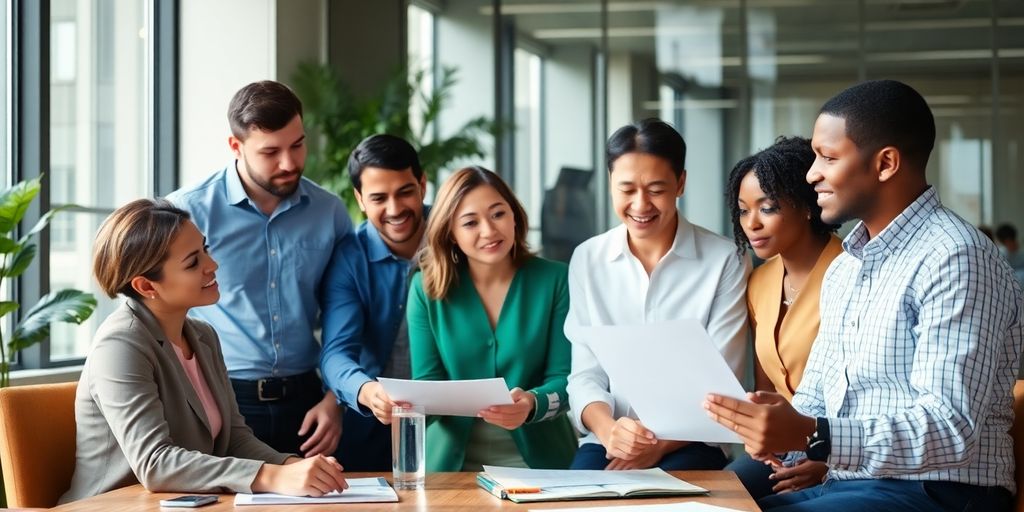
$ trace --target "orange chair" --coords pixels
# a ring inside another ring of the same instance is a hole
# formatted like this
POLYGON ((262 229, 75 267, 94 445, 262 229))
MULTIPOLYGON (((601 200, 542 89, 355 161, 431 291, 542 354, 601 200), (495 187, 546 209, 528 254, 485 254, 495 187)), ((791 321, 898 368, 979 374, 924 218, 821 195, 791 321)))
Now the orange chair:
POLYGON ((1014 397, 1014 408, 1015 418, 1011 433, 1014 443, 1015 469, 1015 480, 1017 488, 1017 494, 1014 509, 1017 512, 1024 512, 1024 500, 1020 499, 1024 491, 1024 457, 1024 380, 1017 380, 1013 391, 1014 397))
POLYGON ((76 431, 74 404, 77 382, 69 383, 19 386, 0 389, 0 458, 8 507, 53 507, 64 492, 69 488, 75 465, 76 431))

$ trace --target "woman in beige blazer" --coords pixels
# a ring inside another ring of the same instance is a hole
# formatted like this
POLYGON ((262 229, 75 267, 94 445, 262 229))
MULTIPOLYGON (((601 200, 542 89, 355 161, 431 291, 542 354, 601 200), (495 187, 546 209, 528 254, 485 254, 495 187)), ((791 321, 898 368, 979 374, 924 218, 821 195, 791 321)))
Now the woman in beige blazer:
MULTIPOLYGON (((806 183, 805 176, 816 157, 807 138, 778 138, 774 145, 739 162, 729 174, 730 203, 736 245, 741 252, 749 246, 765 262, 752 273, 748 281, 747 296, 749 319, 755 335, 755 378, 757 390, 778 392, 790 400, 796 391, 820 323, 818 306, 822 279, 831 262, 842 250, 841 241, 834 234, 838 226, 824 224, 812 185, 806 183)), ((725 468, 735 471, 755 500, 776 492, 797 490, 820 483, 827 471, 825 464, 806 460, 790 461, 785 468, 767 466, 744 455, 725 468)))
POLYGON ((104 222, 95 241, 93 270, 100 287, 112 298, 121 293, 128 299, 100 325, 84 366, 76 396, 77 445, 76 466, 70 489, 60 499, 64 503, 140 482, 152 492, 270 492, 316 496, 347 487, 340 465, 331 457, 316 456, 306 459, 274 451, 255 437, 240 415, 224 364, 217 335, 207 323, 186 317, 189 308, 216 303, 219 297, 215 274, 217 265, 206 251, 205 240, 185 212, 162 200, 139 199, 117 210, 104 222))

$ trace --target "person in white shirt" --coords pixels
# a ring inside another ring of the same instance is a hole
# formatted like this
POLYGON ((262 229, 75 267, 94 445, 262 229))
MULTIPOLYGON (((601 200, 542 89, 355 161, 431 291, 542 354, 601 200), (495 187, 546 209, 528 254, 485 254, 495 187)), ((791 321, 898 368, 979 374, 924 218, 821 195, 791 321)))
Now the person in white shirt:
POLYGON ((584 338, 576 333, 578 326, 647 324, 685 318, 697 319, 705 328, 738 378, 742 376, 746 367, 746 314, 745 294, 750 265, 748 257, 738 255, 730 240, 688 222, 677 209, 676 200, 684 194, 686 144, 677 130, 659 119, 649 119, 618 129, 606 143, 612 205, 623 224, 584 242, 575 250, 569 268, 570 308, 564 329, 572 344, 572 365, 567 387, 574 424, 584 435, 571 469, 626 469, 660 467, 667 470, 701 469, 718 470, 728 463, 722 449, 699 442, 660 440, 634 416, 627 397, 614 387, 584 338))

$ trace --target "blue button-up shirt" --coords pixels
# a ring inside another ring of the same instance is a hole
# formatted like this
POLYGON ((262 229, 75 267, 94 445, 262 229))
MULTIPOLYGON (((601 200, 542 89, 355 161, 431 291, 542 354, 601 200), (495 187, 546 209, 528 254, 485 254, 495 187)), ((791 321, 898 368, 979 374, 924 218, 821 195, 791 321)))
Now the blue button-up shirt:
POLYGON ((323 290, 323 349, 320 363, 321 373, 327 386, 348 406, 366 415, 370 412, 358 403, 358 391, 364 383, 376 379, 387 366, 395 339, 404 316, 408 293, 410 261, 393 254, 375 227, 368 221, 363 223, 334 256, 325 278, 323 290))
POLYGON ((873 239, 862 222, 844 239, 845 252, 837 257, 824 278, 821 294, 821 324, 792 406, 806 415, 829 418, 832 441, 830 477, 840 479, 884 478, 951 481, 1014 490, 1013 444, 1008 432, 1013 421, 1012 396, 1024 334, 1021 288, 995 246, 971 225, 941 205, 934 189, 929 188, 873 239))
POLYGON ((192 315, 211 324, 219 335, 230 378, 251 380, 295 375, 314 370, 318 364, 320 347, 314 335, 319 313, 318 290, 327 265, 336 247, 352 230, 352 223, 343 202, 304 177, 293 195, 283 199, 269 218, 248 198, 233 162, 197 185, 176 191, 167 198, 189 212, 198 229, 206 235, 211 255, 220 265, 217 275, 221 296, 217 304, 191 309, 192 315))

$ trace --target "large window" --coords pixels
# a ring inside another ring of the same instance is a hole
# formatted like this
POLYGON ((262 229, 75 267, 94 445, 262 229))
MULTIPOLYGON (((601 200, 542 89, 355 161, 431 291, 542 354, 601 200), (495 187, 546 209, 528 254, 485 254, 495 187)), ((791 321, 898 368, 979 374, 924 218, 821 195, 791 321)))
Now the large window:
MULTIPOLYGON (((554 211, 594 211, 598 231, 619 222, 608 207, 602 172, 588 186, 584 172, 603 168, 603 140, 621 125, 656 115, 674 124, 688 141, 687 189, 680 206, 690 220, 725 235, 730 230, 724 198, 725 175, 737 160, 771 144, 780 134, 809 136, 820 104, 842 89, 864 79, 891 78, 905 81, 923 93, 935 113, 938 135, 927 173, 946 204, 973 223, 1024 222, 1024 203, 1015 199, 1024 183, 1024 137, 1019 130, 1024 73, 1024 6, 1012 0, 966 0, 954 2, 913 2, 846 0, 810 0, 798 2, 707 2, 684 0, 654 2, 502 0, 500 25, 516 35, 492 39, 491 54, 502 55, 510 51, 492 44, 521 47, 524 39, 541 55, 540 114, 534 117, 528 107, 535 63, 517 50, 511 69, 493 66, 494 81, 502 83, 510 72, 516 109, 515 132, 504 136, 514 145, 516 190, 531 212, 537 211, 536 162, 531 156, 539 132, 545 191, 562 180, 563 169, 581 177, 580 195, 554 211), (588 139, 592 126, 601 132, 588 139)), ((439 27, 466 16, 451 3, 437 15, 439 27)), ((490 5, 478 9, 475 23, 483 28, 494 11, 490 5)), ((442 59, 462 50, 443 46, 437 51, 442 59)), ((461 103, 472 97, 468 92, 454 99, 461 103)), ((569 196, 545 193, 542 200, 569 196)))
POLYGON ((70 204, 80 207, 55 217, 50 233, 49 282, 51 289, 69 287, 90 291, 101 301, 92 318, 80 327, 67 324, 54 324, 51 337, 50 358, 54 360, 84 357, 93 333, 99 324, 114 308, 115 302, 104 297, 94 284, 89 267, 93 237, 103 219, 116 207, 137 198, 151 195, 152 181, 148 166, 150 111, 148 75, 147 38, 151 32, 148 22, 148 2, 50 0, 50 202, 53 207, 70 204))

